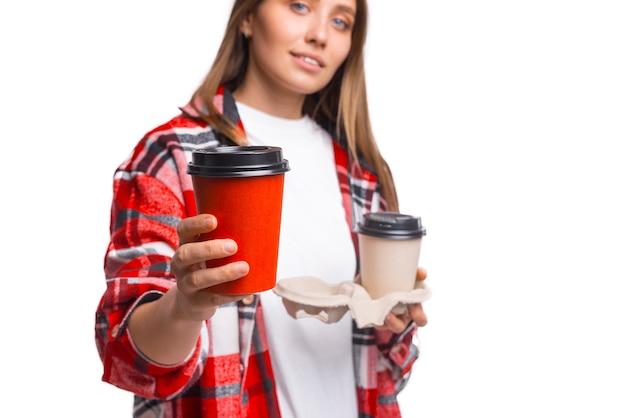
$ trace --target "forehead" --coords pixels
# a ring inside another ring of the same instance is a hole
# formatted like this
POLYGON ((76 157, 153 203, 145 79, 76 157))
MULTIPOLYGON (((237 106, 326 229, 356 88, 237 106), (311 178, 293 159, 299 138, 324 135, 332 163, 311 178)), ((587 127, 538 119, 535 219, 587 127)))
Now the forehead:
MULTIPOLYGON (((349 12, 356 13, 358 5, 357 4, 357 0, 329 0, 325 2, 340 10, 349 12)), ((324 3, 324 0, 313 0, 314 3, 324 3)))
POLYGON ((344 12, 354 15, 357 15, 358 4, 357 0, 332 0, 329 2, 334 3, 334 7, 337 11, 344 12))

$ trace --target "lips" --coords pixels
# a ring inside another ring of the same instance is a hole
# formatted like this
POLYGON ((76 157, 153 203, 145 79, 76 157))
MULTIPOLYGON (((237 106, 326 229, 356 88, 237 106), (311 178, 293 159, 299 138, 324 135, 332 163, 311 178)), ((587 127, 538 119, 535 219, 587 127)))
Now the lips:
POLYGON ((294 54, 293 55, 293 56, 309 64, 314 65, 320 67, 324 67, 323 63, 319 58, 308 55, 294 54))

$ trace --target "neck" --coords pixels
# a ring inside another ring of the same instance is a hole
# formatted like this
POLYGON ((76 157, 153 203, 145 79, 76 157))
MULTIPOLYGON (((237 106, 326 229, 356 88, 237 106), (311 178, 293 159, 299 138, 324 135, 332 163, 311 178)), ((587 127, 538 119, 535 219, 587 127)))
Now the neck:
POLYGON ((303 94, 272 88, 261 83, 256 83, 247 79, 232 93, 235 100, 246 105, 271 115, 287 119, 299 119, 303 116, 302 109, 306 95, 303 94))

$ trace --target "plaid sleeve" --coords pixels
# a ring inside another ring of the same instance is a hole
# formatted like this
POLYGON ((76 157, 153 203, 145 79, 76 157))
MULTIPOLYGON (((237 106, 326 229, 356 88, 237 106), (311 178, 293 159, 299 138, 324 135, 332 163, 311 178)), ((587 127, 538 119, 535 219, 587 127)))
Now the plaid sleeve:
POLYGON ((394 334, 389 331, 385 331, 375 330, 375 338, 378 349, 389 371, 389 376, 393 381, 397 392, 403 389, 407 382, 413 365, 419 356, 419 348, 413 343, 416 336, 416 325, 412 322, 401 334, 394 334))
POLYGON ((203 354, 201 348, 207 344, 200 338, 196 348, 185 363, 174 367, 161 367, 149 362, 135 349, 126 328, 128 318, 134 307, 159 297, 176 283, 170 267, 170 259, 179 243, 175 225, 184 217, 196 214, 190 177, 185 174, 187 159, 183 143, 180 139, 186 135, 196 138, 199 127, 187 119, 177 118, 149 133, 138 144, 129 158, 115 171, 110 230, 111 235, 104 262, 106 289, 97 307, 96 316, 96 345, 104 367, 103 380, 122 388, 147 397, 166 397, 174 395, 184 389, 201 371, 203 354))

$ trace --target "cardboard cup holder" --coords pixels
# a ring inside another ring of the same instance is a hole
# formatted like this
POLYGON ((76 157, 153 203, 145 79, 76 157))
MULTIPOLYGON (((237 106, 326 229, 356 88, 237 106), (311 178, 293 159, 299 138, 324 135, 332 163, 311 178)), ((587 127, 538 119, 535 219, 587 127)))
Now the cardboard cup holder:
POLYGON ((315 318, 327 323, 333 323, 338 321, 349 311, 356 323, 357 327, 362 328, 383 325, 385 318, 390 311, 399 314, 406 310, 406 304, 420 303, 430 298, 431 290, 421 281, 416 281, 416 286, 411 292, 400 292, 390 293, 380 298, 372 299, 365 289, 361 286, 359 276, 354 282, 346 281, 335 284, 330 284, 317 277, 307 276, 280 279, 272 291, 281 297, 289 315, 296 319, 305 318, 315 318))

